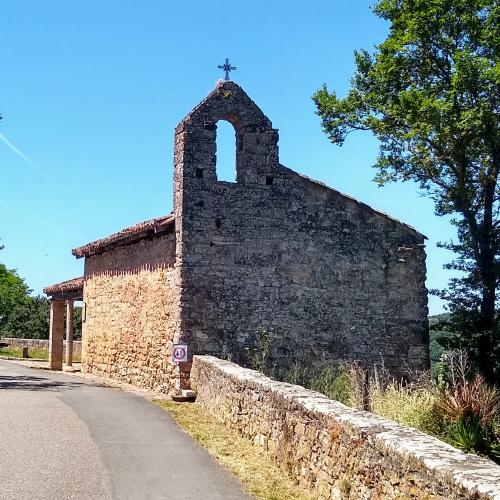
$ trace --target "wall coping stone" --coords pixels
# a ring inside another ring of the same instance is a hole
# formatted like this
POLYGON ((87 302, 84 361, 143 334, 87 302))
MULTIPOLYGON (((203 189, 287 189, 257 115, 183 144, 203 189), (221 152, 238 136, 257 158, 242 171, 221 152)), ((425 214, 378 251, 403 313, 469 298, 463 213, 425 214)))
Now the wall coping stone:
POLYGON ((435 438, 410 427, 406 427, 380 416, 351 408, 339 402, 331 400, 319 393, 299 386, 273 380, 261 373, 212 356, 193 356, 193 385, 196 390, 197 372, 202 366, 206 365, 235 381, 274 395, 289 401, 292 400, 308 412, 315 414, 339 424, 345 425, 365 434, 368 438, 372 446, 392 451, 404 460, 411 459, 416 460, 425 466, 432 476, 450 480, 458 487, 462 488, 471 494, 479 494, 491 499, 500 500, 500 467, 490 460, 471 454, 467 454, 435 438))

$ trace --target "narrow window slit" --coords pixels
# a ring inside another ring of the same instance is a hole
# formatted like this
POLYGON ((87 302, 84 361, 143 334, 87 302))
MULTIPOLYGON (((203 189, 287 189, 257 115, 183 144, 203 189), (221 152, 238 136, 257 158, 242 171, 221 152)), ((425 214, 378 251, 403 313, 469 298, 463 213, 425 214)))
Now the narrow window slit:
MULTIPOLYGON (((232 124, 224 120, 219 120, 217 123, 216 140, 216 160, 215 158, 217 180, 227 182, 236 182, 236 132, 232 124)), ((240 145, 242 140, 237 140, 240 145)))

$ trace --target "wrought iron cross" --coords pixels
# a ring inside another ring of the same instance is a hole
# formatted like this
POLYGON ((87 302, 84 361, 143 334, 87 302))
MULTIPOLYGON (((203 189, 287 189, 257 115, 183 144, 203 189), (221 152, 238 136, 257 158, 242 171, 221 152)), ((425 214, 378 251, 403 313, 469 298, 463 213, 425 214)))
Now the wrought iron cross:
POLYGON ((223 65, 219 65, 218 68, 223 70, 225 73, 225 80, 229 80, 229 73, 232 71, 237 69, 236 67, 232 66, 231 65, 228 59, 227 57, 223 65))

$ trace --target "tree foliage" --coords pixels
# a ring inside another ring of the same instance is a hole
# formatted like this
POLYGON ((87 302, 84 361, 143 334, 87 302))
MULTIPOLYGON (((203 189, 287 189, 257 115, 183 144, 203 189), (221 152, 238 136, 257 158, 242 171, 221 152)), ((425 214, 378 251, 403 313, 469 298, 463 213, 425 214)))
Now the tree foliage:
POLYGON ((10 314, 17 304, 19 304, 26 300, 29 291, 27 286, 23 279, 19 277, 15 270, 8 270, 4 264, 0 264, 0 331, 7 322, 10 314))
MULTIPOLYGON (((0 336, 5 337, 21 338, 44 339, 49 339, 49 333, 50 301, 45 297, 39 295, 37 296, 28 296, 23 300, 17 303, 10 312, 6 322, 0 329, 0 336)), ((75 306, 73 318, 73 338, 76 340, 81 340, 82 319, 81 314, 81 307, 75 306)))
MULTIPOLYGON (((0 263, 0 337, 49 339, 49 327, 50 305, 49 300, 43 296, 32 296, 25 280, 21 278, 15 270, 9 269, 4 265, 0 263)), ((77 340, 81 339, 82 319, 81 307, 74 307, 73 327, 74 337, 77 340)), ((4 247, 0 244, 0 250, 4 247)))
POLYGON ((15 304, 7 318, 7 320, 0 330, 1 336, 6 337, 47 339, 49 335, 49 302, 45 297, 39 296, 32 297, 27 295, 24 299, 15 304))
POLYGON ((414 181, 434 200, 436 215, 450 215, 457 230, 457 241, 441 244, 457 253, 457 258, 447 267, 460 271, 459 275, 441 295, 449 301, 455 328, 461 331, 462 339, 469 341, 473 359, 488 361, 485 371, 490 379, 500 372, 500 356, 492 358, 492 353, 499 342, 496 312, 496 293, 500 276, 499 256, 500 236, 498 174, 500 158, 499 116, 500 112, 500 6, 496 0, 381 0, 374 6, 374 13, 390 23, 388 38, 371 54, 364 50, 355 52, 356 69, 347 97, 340 98, 325 86, 313 95, 324 130, 333 142, 341 146, 349 133, 359 130, 371 131, 380 142, 375 180, 380 186, 393 181, 414 181))

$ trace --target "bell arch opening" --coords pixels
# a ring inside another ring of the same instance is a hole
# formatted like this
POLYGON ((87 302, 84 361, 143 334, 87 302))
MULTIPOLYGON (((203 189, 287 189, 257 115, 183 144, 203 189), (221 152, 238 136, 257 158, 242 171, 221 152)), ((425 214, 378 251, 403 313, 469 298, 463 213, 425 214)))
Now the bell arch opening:
POLYGON ((236 130, 232 123, 221 118, 216 124, 216 146, 215 163, 216 177, 218 181, 230 182, 234 183, 237 182, 236 146, 236 130))

